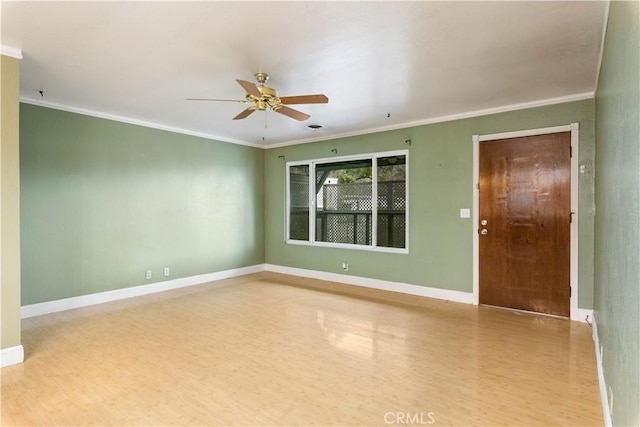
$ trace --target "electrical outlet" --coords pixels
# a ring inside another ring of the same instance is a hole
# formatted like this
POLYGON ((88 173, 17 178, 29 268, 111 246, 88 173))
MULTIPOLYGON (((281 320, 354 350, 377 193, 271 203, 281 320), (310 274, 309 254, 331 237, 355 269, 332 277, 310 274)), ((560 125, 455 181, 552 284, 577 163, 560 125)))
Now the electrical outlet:
POLYGON ((342 265, 342 270, 345 271, 349 271, 349 264, 345 262, 343 262, 342 265))
POLYGON ((146 276, 145 274, 146 279, 151 279, 152 277, 152 271, 150 270, 146 270, 146 276))
POLYGON ((612 414, 613 414, 613 402, 614 404, 613 396, 613 392, 611 387, 609 387, 609 413, 612 414))
POLYGON ((165 267, 163 272, 165 277, 170 275, 170 269, 169 267, 165 267))

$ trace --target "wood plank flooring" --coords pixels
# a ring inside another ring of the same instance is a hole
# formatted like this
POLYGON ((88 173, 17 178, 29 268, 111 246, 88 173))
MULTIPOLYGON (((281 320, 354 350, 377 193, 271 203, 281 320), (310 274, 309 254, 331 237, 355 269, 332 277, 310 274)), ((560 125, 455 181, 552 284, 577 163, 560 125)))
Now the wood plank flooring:
POLYGON ((416 425, 503 425, 534 426, 603 424, 590 326, 565 320, 473 306, 311 280, 263 273, 224 281, 22 320, 25 363, 1 369, 2 425, 116 425, 287 426, 416 425))

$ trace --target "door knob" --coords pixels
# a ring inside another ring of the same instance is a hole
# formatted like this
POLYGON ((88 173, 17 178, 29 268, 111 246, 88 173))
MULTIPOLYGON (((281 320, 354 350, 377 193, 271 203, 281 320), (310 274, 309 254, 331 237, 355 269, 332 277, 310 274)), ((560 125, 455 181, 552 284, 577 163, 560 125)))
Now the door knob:
POLYGON ((486 219, 482 219, 484 220, 480 220, 482 221, 480 222, 482 226, 483 226, 487 225, 487 221, 486 219))
POLYGON ((487 229, 483 229, 479 232, 483 235, 487 235, 488 231, 487 229))

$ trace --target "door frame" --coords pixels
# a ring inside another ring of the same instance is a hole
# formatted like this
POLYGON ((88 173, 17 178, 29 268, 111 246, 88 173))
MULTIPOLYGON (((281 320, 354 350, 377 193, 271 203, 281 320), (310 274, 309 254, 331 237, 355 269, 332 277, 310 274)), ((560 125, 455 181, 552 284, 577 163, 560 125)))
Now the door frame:
POLYGON ((578 188, 579 166, 579 123, 572 123, 568 125, 483 135, 473 135, 473 203, 472 210, 473 260, 473 305, 479 305, 479 237, 478 233, 479 215, 479 148, 481 142, 494 140, 532 136, 563 132, 571 132, 571 145, 572 155, 570 163, 571 175, 571 203, 572 221, 570 227, 570 285, 571 289, 570 304, 570 319, 583 321, 578 305, 578 188))

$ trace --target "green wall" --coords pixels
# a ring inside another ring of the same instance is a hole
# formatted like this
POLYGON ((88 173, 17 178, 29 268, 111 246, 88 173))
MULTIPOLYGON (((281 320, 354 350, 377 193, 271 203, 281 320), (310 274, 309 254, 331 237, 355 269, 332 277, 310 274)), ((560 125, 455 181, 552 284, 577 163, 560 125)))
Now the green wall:
POLYGON ((0 98, 1 102, 0 109, 1 124, 0 137, 1 141, 0 152, 0 298, 1 344, 0 348, 4 349, 21 345, 20 296, 20 241, 19 226, 20 222, 19 201, 20 196, 19 153, 19 60, 5 56, 0 56, 0 98))
POLYGON ((22 274, 22 305, 30 304, 264 263, 263 220, 263 150, 163 131, 26 104, 20 104, 20 160, 22 187, 21 210, 22 274), (172 274, 167 278, 162 276, 162 268, 169 266, 172 274), (154 272, 151 280, 144 279, 147 268, 154 272))
POLYGON ((611 2, 603 59, 596 97, 596 123, 597 127, 595 247, 595 316, 600 344, 604 347, 602 362, 606 385, 613 391, 612 421, 615 426, 640 426, 640 185, 640 2, 611 2))
POLYGON ((580 162, 586 169, 579 177, 580 205, 579 228, 579 307, 591 309, 593 302, 593 218, 594 100, 587 100, 341 139, 263 150, 198 138, 25 104, 21 104, 22 264, 22 305, 30 304, 162 281, 162 267, 171 267, 171 279, 264 263, 341 273, 341 262, 349 262, 351 275, 468 292, 472 291, 472 221, 458 218, 459 208, 472 208, 472 135, 580 123, 580 162), (410 251, 408 255, 284 244, 284 204, 285 162, 277 157, 284 155, 288 161, 332 156, 331 149, 338 148, 338 156, 409 148, 410 158, 410 251), (144 271, 151 268, 154 278, 145 280, 144 271), (410 148, 404 140, 413 140, 410 148))
POLYGON ((594 100, 575 102, 510 112, 347 138, 269 149, 265 155, 265 224, 266 262, 271 264, 343 274, 341 262, 349 262, 349 274, 372 278, 467 292, 472 292, 472 220, 459 218, 459 208, 472 208, 472 134, 486 134, 580 123, 579 160, 585 167, 585 173, 579 176, 579 282, 579 307, 593 308, 593 198, 594 122, 594 100), (409 148, 409 220, 410 232, 409 255, 394 254, 357 250, 288 245, 284 243, 285 161, 332 157, 334 148, 338 149, 338 156, 409 148), (412 139, 412 146, 404 144, 407 139, 412 139), (285 156, 284 162, 279 156, 285 156))

